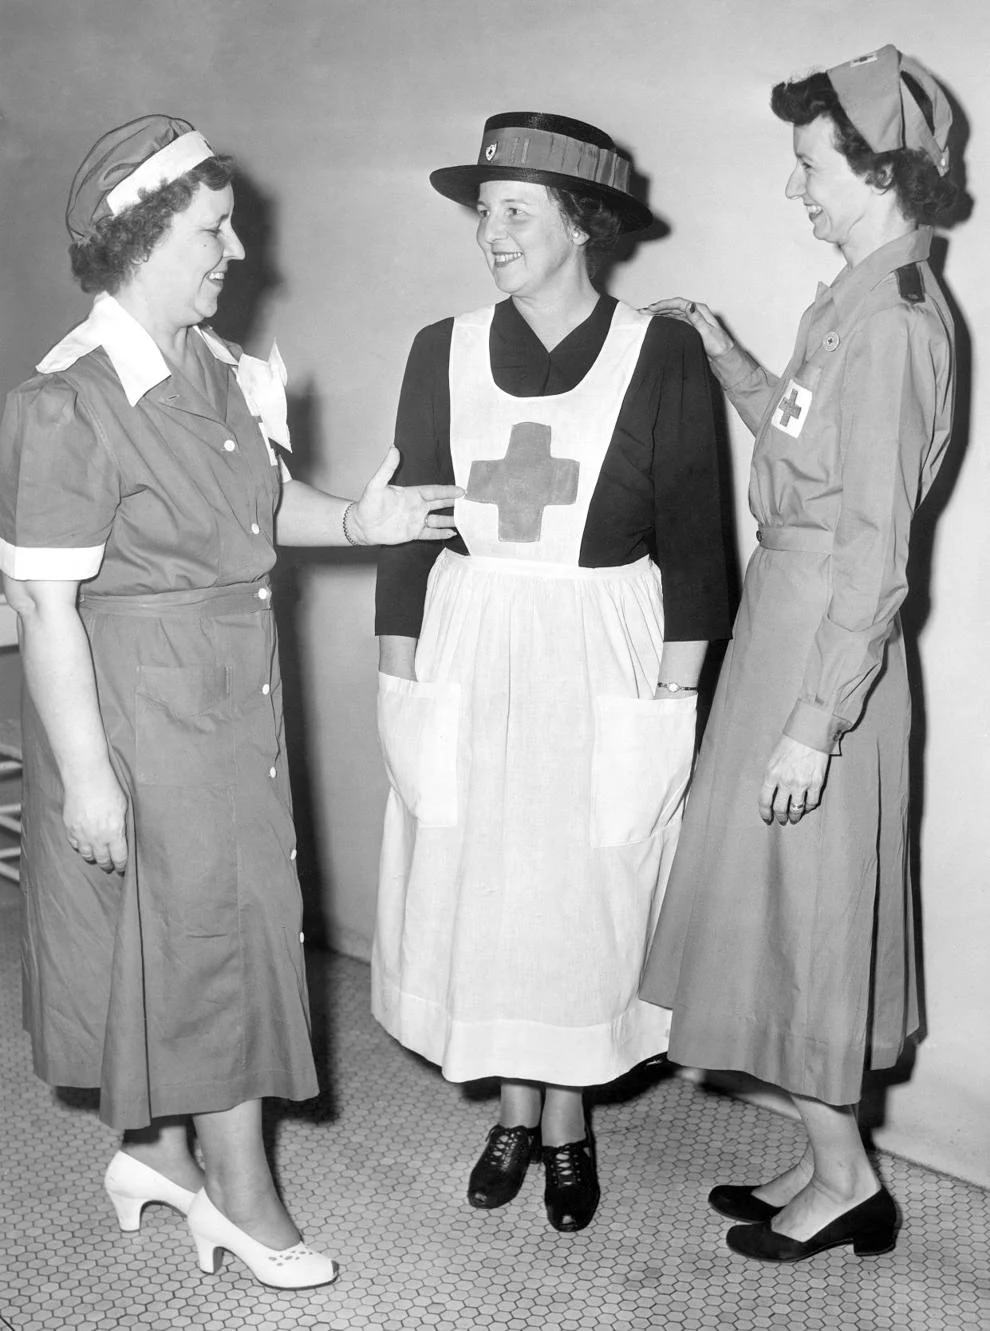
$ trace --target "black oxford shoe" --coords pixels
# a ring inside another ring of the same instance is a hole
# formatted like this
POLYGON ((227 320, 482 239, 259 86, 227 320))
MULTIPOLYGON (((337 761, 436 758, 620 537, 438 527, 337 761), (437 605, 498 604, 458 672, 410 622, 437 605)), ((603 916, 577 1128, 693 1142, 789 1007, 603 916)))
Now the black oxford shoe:
POLYGON ((505 1205, 515 1197, 521 1188, 529 1163, 539 1155, 540 1143, 540 1129, 521 1126, 507 1128, 498 1124, 489 1131, 486 1145, 470 1175, 467 1193, 468 1202, 475 1208, 492 1209, 505 1205))
POLYGON ((562 1232, 576 1232, 586 1227, 594 1216, 600 1197, 593 1143, 589 1136, 582 1141, 541 1149, 546 1173, 545 1204, 548 1220, 555 1229, 562 1232))

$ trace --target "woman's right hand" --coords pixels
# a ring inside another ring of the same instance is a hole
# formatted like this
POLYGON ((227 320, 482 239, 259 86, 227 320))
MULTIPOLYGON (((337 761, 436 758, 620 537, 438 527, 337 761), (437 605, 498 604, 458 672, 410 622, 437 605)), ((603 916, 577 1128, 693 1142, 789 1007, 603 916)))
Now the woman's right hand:
POLYGON ((710 358, 720 356, 732 348, 734 342, 707 305, 678 297, 674 297, 657 301, 644 307, 641 312, 675 318, 689 324, 699 333, 706 353, 710 358))
POLYGON ((97 865, 107 873, 114 871, 122 874, 125 870, 128 857, 126 834, 127 800, 111 769, 107 767, 105 774, 66 785, 63 809, 63 820, 69 844, 86 861, 97 865))

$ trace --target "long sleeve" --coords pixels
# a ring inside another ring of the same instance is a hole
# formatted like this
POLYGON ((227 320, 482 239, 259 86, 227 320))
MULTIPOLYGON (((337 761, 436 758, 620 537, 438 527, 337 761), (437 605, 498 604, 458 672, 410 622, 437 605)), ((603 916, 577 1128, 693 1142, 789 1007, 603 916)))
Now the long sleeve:
POLYGON ((899 304, 876 312, 857 327, 850 341, 838 410, 841 494, 831 559, 829 600, 807 658, 801 692, 784 729, 789 736, 823 751, 833 751, 839 735, 856 723, 883 658, 884 645, 907 588, 906 574, 911 517, 921 496, 923 477, 933 469, 933 452, 945 443, 937 427, 951 382, 951 349, 945 336, 933 336, 931 317, 925 309, 899 304))
MULTIPOLYGON (((656 421, 653 430, 654 522, 656 557, 664 582, 665 638, 670 641, 694 641, 727 638, 730 634, 729 597, 719 487, 717 441, 707 360, 699 337, 691 331, 690 336, 679 336, 662 361, 656 421)), ((679 325, 671 325, 681 334, 689 333, 679 325)))
POLYGON ((733 345, 728 351, 719 356, 710 359, 711 368, 733 406, 751 432, 755 433, 771 399, 776 393, 779 380, 777 376, 773 376, 747 352, 737 345, 733 345))
MULTIPOLYGON (((406 366, 398 407, 394 442, 402 458, 392 482, 402 485, 454 482, 449 441, 449 389, 447 380, 452 320, 446 320, 420 331, 414 340, 406 366)), ((376 590, 376 634, 419 637, 429 574, 444 543, 434 542, 412 542, 379 550, 376 590)))

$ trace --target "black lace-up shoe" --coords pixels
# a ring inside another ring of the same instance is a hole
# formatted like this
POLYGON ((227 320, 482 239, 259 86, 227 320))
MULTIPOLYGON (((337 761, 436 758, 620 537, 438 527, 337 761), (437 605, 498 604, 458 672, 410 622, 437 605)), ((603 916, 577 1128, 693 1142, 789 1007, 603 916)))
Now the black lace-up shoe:
POLYGON ((485 1148, 471 1172, 467 1194, 469 1203, 476 1208, 492 1209, 505 1205, 515 1197, 520 1189, 530 1161, 538 1157, 540 1146, 540 1129, 521 1126, 507 1128, 497 1124, 489 1132, 485 1148))
POLYGON ((543 1147, 542 1154, 546 1172, 545 1201, 547 1217, 554 1228, 562 1232, 576 1232, 586 1227, 594 1216, 600 1197, 593 1144, 589 1135, 584 1140, 555 1147, 543 1147))

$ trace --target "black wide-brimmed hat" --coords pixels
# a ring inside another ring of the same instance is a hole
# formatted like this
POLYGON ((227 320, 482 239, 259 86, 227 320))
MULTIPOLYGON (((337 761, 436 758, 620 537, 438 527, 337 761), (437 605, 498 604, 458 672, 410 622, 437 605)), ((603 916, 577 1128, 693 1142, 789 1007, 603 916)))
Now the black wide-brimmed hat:
POLYGON ((610 137, 595 126, 563 116, 532 112, 508 112, 487 119, 477 164, 438 169, 430 175, 430 182, 439 193, 465 206, 475 207, 480 183, 492 180, 519 180, 551 186, 601 198, 619 216, 623 232, 633 232, 650 226, 655 221, 649 209, 629 192, 630 161, 619 153, 610 137))

